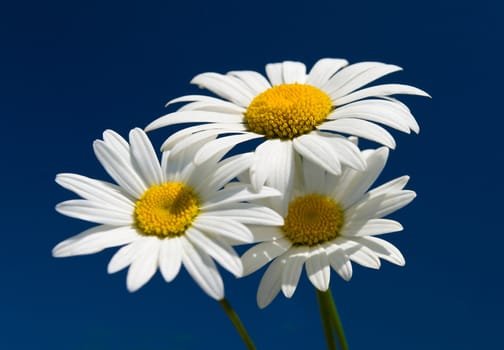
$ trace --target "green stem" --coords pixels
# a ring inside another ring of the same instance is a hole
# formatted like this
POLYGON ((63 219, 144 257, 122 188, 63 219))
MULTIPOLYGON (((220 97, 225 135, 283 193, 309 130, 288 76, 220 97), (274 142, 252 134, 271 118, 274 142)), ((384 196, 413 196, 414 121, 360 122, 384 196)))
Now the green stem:
POLYGON ((328 350, 337 350, 336 343, 332 326, 334 325, 331 319, 332 314, 331 309, 331 302, 328 296, 327 292, 322 292, 317 289, 317 297, 319 305, 319 309, 325 336, 328 350))
POLYGON ((336 332, 338 338, 339 344, 342 350, 348 350, 348 344, 345 335, 340 317, 338 312, 330 288, 325 294, 327 294, 327 298, 329 302, 331 312, 331 316, 332 325, 336 332))
POLYGON ((253 342, 236 312, 234 310, 231 306, 229 302, 225 299, 219 300, 219 303, 222 307, 240 335, 245 344, 249 350, 255 350, 256 348, 253 342))

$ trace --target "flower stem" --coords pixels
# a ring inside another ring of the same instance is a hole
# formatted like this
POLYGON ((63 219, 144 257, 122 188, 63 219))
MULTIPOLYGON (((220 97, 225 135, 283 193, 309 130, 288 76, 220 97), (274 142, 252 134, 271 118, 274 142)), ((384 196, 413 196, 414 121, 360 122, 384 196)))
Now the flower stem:
POLYGON ((245 328, 239 317, 230 304, 224 297, 223 299, 219 300, 219 303, 222 307, 240 335, 245 344, 249 350, 255 350, 256 348, 253 342, 245 328))
POLYGON ((317 297, 319 305, 319 309, 325 336, 328 350, 337 350, 333 327, 333 320, 331 320, 332 316, 330 295, 326 292, 322 292, 317 289, 317 297))
POLYGON ((330 308, 332 325, 336 332, 341 350, 348 350, 348 344, 345 335, 340 317, 338 312, 330 289, 328 289, 326 293, 330 308))

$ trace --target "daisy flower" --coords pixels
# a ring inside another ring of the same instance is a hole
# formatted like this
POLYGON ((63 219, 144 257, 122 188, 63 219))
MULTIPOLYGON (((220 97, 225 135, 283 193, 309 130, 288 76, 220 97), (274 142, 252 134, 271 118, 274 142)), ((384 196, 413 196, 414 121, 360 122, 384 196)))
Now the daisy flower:
POLYGON ((284 225, 280 227, 256 226, 252 229, 256 240, 262 242, 249 249, 242 257, 245 275, 252 273, 273 260, 262 277, 257 295, 257 302, 260 308, 266 307, 281 290, 286 297, 290 298, 294 294, 304 265, 309 279, 315 288, 325 292, 329 287, 331 267, 345 280, 350 280, 352 273, 351 261, 366 267, 378 269, 380 265, 380 258, 401 266, 405 264, 404 258, 398 249, 386 241, 375 236, 381 234, 399 231, 403 229, 400 223, 383 217, 403 207, 413 200, 416 195, 413 191, 403 189, 409 178, 404 176, 367 191, 382 171, 388 156, 388 148, 383 147, 376 150, 364 150, 362 156, 368 168, 363 173, 346 167, 340 175, 335 175, 308 160, 299 160, 299 168, 292 191, 285 197, 289 207, 284 208, 275 201, 271 201, 270 206, 284 217, 284 225))
POLYGON ((406 133, 419 131, 419 127, 407 106, 389 96, 397 94, 428 96, 424 91, 411 86, 399 84, 387 84, 365 87, 369 83, 388 74, 401 70, 398 66, 375 62, 364 62, 348 65, 347 60, 326 58, 318 61, 307 75, 304 63, 287 61, 265 65, 268 79, 255 71, 232 71, 224 75, 216 73, 204 73, 196 76, 191 82, 214 93, 223 99, 199 95, 182 96, 167 103, 189 102, 177 111, 158 118, 146 127, 148 131, 166 126, 182 123, 204 123, 186 128, 170 136, 163 145, 161 149, 170 149, 177 154, 183 147, 210 135, 226 135, 212 142, 210 147, 202 149, 195 157, 197 163, 206 160, 221 148, 260 138, 266 139, 256 149, 250 172, 250 178, 255 190, 267 183, 283 192, 291 182, 284 182, 283 178, 291 179, 294 167, 294 157, 296 153, 320 166, 332 174, 339 174, 343 164, 362 171, 365 166, 357 147, 340 134, 349 134, 377 142, 391 148, 395 148, 395 141, 389 132, 374 122, 379 123, 406 133))
POLYGON ((235 185, 229 188, 223 188, 228 182, 249 167, 252 155, 244 154, 228 158, 219 162, 226 150, 222 150, 209 160, 197 166, 193 162, 194 153, 202 145, 215 137, 203 140, 172 158, 167 151, 159 162, 152 145, 144 132, 137 128, 129 133, 129 143, 116 133, 110 130, 104 131, 103 140, 96 140, 93 145, 96 156, 109 175, 116 181, 116 185, 75 174, 66 173, 57 175, 55 182, 83 198, 60 203, 55 207, 60 214, 100 224, 58 244, 53 250, 54 257, 63 257, 96 253, 110 247, 122 246, 115 254, 108 265, 108 273, 114 273, 129 266, 127 277, 127 289, 132 292, 137 290, 150 280, 159 267, 161 274, 168 283, 174 279, 183 265, 199 286, 212 298, 220 300, 224 297, 223 282, 213 260, 235 275, 241 277, 243 270, 241 261, 229 242, 250 242, 254 236, 244 224, 261 224, 282 225, 282 218, 269 208, 242 202, 279 194, 276 190, 266 187, 260 192, 250 192, 246 185, 235 185))

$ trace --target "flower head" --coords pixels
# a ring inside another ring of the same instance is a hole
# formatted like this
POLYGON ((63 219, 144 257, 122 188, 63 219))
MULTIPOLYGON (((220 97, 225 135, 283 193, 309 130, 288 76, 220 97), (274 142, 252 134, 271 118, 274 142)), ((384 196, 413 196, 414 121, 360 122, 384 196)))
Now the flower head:
POLYGON ((261 200, 262 204, 267 205, 281 214, 284 218, 284 225, 280 227, 261 227, 257 226, 252 229, 256 241, 261 242, 248 250, 242 257, 245 275, 252 273, 272 261, 262 278, 257 295, 258 305, 262 308, 267 306, 281 290, 289 298, 294 294, 304 265, 309 279, 315 288, 325 292, 329 287, 331 267, 344 279, 350 280, 352 273, 351 260, 366 267, 378 269, 380 265, 380 258, 402 266, 406 262, 398 249, 386 241, 374 236, 402 230, 400 223, 383 217, 403 207, 414 199, 415 192, 403 189, 408 180, 407 176, 400 177, 373 189, 368 190, 382 171, 388 156, 388 149, 384 147, 377 150, 365 150, 361 153, 367 167, 365 171, 357 171, 346 167, 340 175, 334 175, 309 160, 299 158, 293 189, 286 194, 284 203, 272 198, 261 200))
POLYGON ((147 126, 148 130, 181 123, 204 123, 181 130, 167 139, 162 148, 177 153, 186 145, 195 142, 208 135, 227 134, 196 154, 195 162, 202 162, 210 157, 222 147, 226 147, 253 139, 264 138, 263 142, 256 148, 250 171, 251 184, 258 190, 265 182, 283 192, 288 188, 293 173, 295 153, 310 160, 334 175, 341 173, 342 164, 362 171, 365 165, 358 148, 340 134, 354 135, 380 143, 391 148, 395 148, 395 141, 388 131, 374 122, 408 133, 420 131, 418 125, 407 107, 389 96, 397 94, 407 94, 429 96, 423 91, 408 85, 388 84, 364 87, 375 80, 401 69, 397 66, 376 62, 363 62, 350 65, 343 59, 319 59, 307 75, 304 63, 288 61, 266 65, 267 80, 263 75, 253 71, 233 71, 224 75, 216 73, 204 73, 196 76, 191 82, 211 91, 223 99, 199 95, 184 96, 173 100, 168 103, 189 102, 177 111, 159 118, 147 126))
POLYGON ((234 275, 241 276, 243 271, 242 263, 230 244, 240 242, 251 242, 254 236, 244 224, 261 224, 282 225, 282 218, 270 209, 243 201, 277 195, 278 191, 266 187, 260 192, 250 192, 246 185, 237 184, 226 188, 227 183, 249 167, 252 156, 249 152, 219 161, 229 149, 222 149, 205 162, 196 166, 193 162, 194 154, 203 144, 216 137, 209 136, 174 156, 165 151, 160 163, 146 134, 140 128, 130 131, 129 143, 116 133, 109 130, 104 132, 103 139, 94 142, 94 151, 99 161, 119 186, 75 174, 57 174, 56 183, 80 195, 83 199, 65 201, 57 205, 56 210, 65 215, 100 224, 58 244, 53 250, 54 257, 62 257, 95 253, 109 247, 122 246, 113 257, 108 266, 108 273, 114 273, 128 266, 127 285, 128 290, 135 291, 147 283, 159 268, 165 280, 169 282, 176 278, 182 264, 199 286, 210 296, 219 300, 224 297, 223 283, 213 259, 234 275))

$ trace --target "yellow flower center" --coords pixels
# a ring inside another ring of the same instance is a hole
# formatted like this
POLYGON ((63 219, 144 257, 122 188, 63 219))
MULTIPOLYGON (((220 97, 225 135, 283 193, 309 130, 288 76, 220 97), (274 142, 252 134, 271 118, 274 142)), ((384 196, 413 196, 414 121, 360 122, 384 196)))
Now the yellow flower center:
POLYGON ((180 182, 168 182, 160 185, 154 185, 147 189, 135 205, 134 217, 135 225, 141 233, 147 236, 156 236, 160 238, 170 238, 183 235, 193 222, 199 211, 199 200, 190 187, 180 182))
POLYGON ((244 120, 250 130, 256 133, 265 135, 266 138, 272 138, 291 139, 311 131, 318 125, 324 121, 333 108, 330 97, 324 92, 313 86, 295 83, 277 85, 263 92, 255 97, 250 104, 244 114, 244 120))
POLYGON ((337 237, 339 234, 344 222, 344 212, 340 205, 330 197, 317 194, 310 194, 294 199, 289 205, 287 217, 284 220, 284 225, 282 228, 287 238, 295 245, 311 246, 331 240, 337 237))

